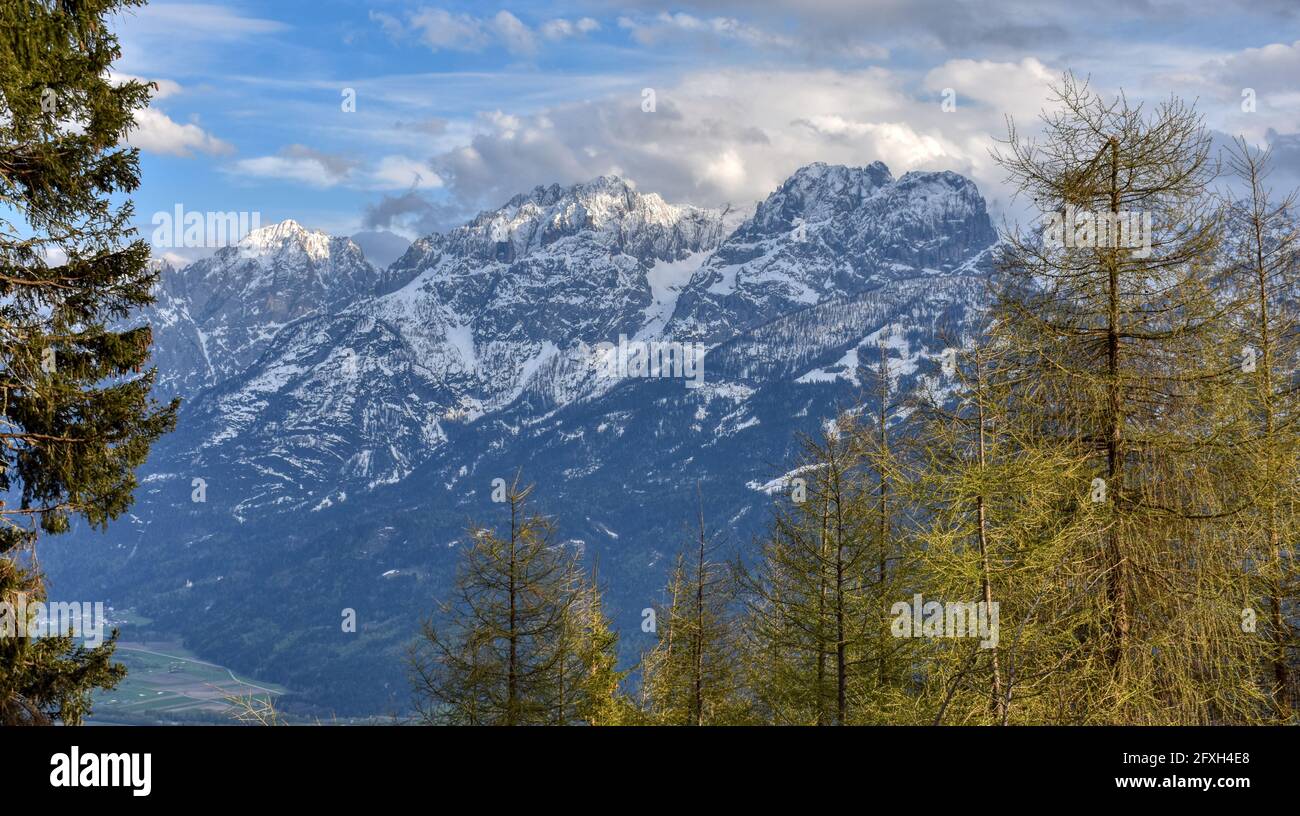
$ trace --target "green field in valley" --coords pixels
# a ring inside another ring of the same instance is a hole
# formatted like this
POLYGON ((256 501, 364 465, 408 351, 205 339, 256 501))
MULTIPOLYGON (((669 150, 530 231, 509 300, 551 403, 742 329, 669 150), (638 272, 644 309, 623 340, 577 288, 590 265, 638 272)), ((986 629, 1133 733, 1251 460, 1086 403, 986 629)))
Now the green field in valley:
POLYGON ((235 722, 236 707, 230 698, 251 699, 261 704, 286 692, 284 687, 238 676, 224 667, 199 659, 176 642, 143 642, 119 641, 114 659, 127 667, 128 675, 116 688, 96 695, 92 720, 107 723, 209 722, 229 724, 235 722))

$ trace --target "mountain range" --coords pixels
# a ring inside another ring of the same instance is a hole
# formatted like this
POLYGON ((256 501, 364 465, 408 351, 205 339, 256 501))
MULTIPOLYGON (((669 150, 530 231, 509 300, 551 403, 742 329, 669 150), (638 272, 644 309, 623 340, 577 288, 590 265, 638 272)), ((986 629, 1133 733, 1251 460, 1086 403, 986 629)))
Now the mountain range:
POLYGON ((179 637, 201 656, 292 689, 287 703, 308 711, 371 715, 406 708, 403 648, 449 586, 468 522, 500 523, 503 509, 491 501, 493 479, 536 482, 535 504, 557 521, 556 545, 577 548, 596 566, 628 659, 652 642, 640 629, 641 610, 653 603, 701 505, 718 541, 743 559, 769 520, 796 451, 796 439, 877 390, 882 347, 895 394, 938 372, 938 355, 974 331, 999 239, 974 182, 951 172, 910 172, 897 179, 879 161, 862 168, 812 164, 797 171, 750 212, 677 206, 612 175, 569 187, 538 187, 450 231, 421 238, 387 269, 374 266, 354 242, 281 221, 182 269, 164 267, 156 305, 138 317, 154 328, 157 396, 184 398, 178 429, 157 444, 141 474, 136 506, 104 534, 82 531, 51 541, 42 557, 59 594, 99 598, 148 618, 144 633, 179 637), (627 342, 702 345, 703 378, 608 376, 597 347, 627 342), (342 632, 343 610, 356 610, 358 630, 342 632))

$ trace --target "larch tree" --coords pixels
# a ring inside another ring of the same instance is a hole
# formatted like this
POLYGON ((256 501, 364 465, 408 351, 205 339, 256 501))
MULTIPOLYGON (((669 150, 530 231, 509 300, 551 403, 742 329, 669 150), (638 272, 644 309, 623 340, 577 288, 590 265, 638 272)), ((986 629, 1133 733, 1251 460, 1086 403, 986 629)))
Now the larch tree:
MULTIPOLYGON (((863 406, 862 416, 869 416, 872 421, 857 420, 848 424, 870 483, 871 496, 864 496, 860 511, 864 516, 863 536, 869 553, 866 580, 869 598, 863 606, 863 625, 870 644, 862 658, 874 664, 874 676, 864 674, 862 712, 869 722, 889 722, 905 715, 903 693, 911 677, 911 645, 892 636, 890 610, 911 585, 914 560, 905 550, 904 538, 912 509, 902 485, 907 469, 896 437, 906 437, 915 432, 908 421, 911 413, 906 394, 896 394, 890 362, 888 335, 881 331, 875 389, 863 406)), ((905 333, 897 339, 907 342, 905 333)))
POLYGON ((1015 359, 1022 385, 1012 408, 1040 440, 1087 464, 1099 513, 1094 531, 1078 540, 1082 550, 1064 566, 1063 583, 1080 589, 1089 616, 1077 630, 1081 643, 1066 665, 1071 685, 1058 688, 1062 715, 1074 722, 1209 722, 1250 717, 1258 703, 1248 652, 1255 647, 1240 630, 1239 557, 1228 533, 1241 505, 1232 482, 1240 449, 1231 390, 1231 307, 1215 288, 1215 267, 1223 226, 1206 188, 1218 171, 1210 157, 1210 139, 1194 109, 1175 99, 1147 109, 1122 97, 1105 100, 1068 75, 1056 90, 1057 107, 1043 116, 1043 137, 1028 141, 1011 126, 1005 150, 995 154, 1014 188, 1031 199, 1050 221, 1041 236, 1011 236, 991 333, 1015 359))
POLYGON ((747 683, 763 716, 780 724, 837 725, 848 723, 860 703, 867 650, 875 617, 869 599, 879 552, 872 548, 867 526, 875 523, 872 500, 857 433, 847 415, 824 429, 820 438, 802 438, 802 454, 790 480, 792 506, 777 511, 770 536, 761 542, 756 566, 740 571, 746 604, 744 623, 747 683))
POLYGON ((1079 556, 1077 542, 1092 518, 1086 496, 1085 462, 1071 450, 1020 426, 1009 401, 1020 385, 1019 372, 996 345, 979 336, 950 351, 945 374, 915 396, 913 430, 897 484, 916 518, 907 540, 914 586, 924 597, 986 610, 979 623, 991 629, 977 635, 967 614, 967 640, 942 640, 926 644, 919 660, 926 668, 919 706, 927 722, 991 723, 1060 721, 1069 717, 1054 706, 1050 687, 1077 646, 1071 633, 1081 622, 1061 567, 1079 556), (991 631, 995 604, 999 631, 991 631))
POLYGON ((556 662, 557 686, 553 722, 557 724, 621 725, 628 724, 634 719, 632 705, 621 694, 621 685, 628 672, 618 669, 618 636, 605 613, 598 583, 598 573, 595 569, 590 579, 576 569, 573 575, 575 598, 573 604, 566 609, 559 645, 560 654, 556 662))
MULTIPOLYGON (((1231 246, 1225 251, 1227 288, 1238 298, 1237 324, 1241 355, 1234 371, 1242 389, 1242 405, 1247 419, 1243 492, 1251 508, 1237 517, 1245 538, 1245 567, 1254 573, 1259 587, 1247 594, 1260 599, 1267 616, 1260 631, 1268 641, 1265 685, 1275 718, 1287 720, 1295 708, 1295 620, 1294 543, 1300 532, 1300 506, 1296 503, 1300 482, 1300 392, 1296 375, 1300 364, 1300 321, 1296 320, 1300 296, 1300 234, 1295 214, 1296 193, 1274 201, 1267 185, 1271 151, 1257 152, 1240 138, 1228 158, 1229 168, 1245 190, 1241 197, 1229 196, 1224 205, 1231 246)), ((1253 602, 1242 610, 1247 617, 1255 613, 1253 602)))
POLYGON ((583 583, 572 553, 553 543, 554 522, 529 510, 526 504, 534 486, 520 486, 518 475, 504 493, 510 521, 504 533, 478 526, 471 527, 458 571, 452 598, 422 625, 421 635, 409 650, 408 661, 418 719, 425 724, 489 725, 529 725, 567 723, 582 712, 595 709, 597 702, 584 696, 593 690, 591 672, 608 673, 607 656, 612 645, 602 634, 605 624, 594 588, 583 583))
POLYGON ((710 540, 701 506, 696 541, 679 555, 667 587, 668 603, 656 611, 657 644, 641 657, 641 693, 643 713, 649 723, 664 725, 719 725, 744 723, 749 716, 749 704, 744 694, 736 620, 736 579, 731 565, 713 559, 714 544, 710 540))

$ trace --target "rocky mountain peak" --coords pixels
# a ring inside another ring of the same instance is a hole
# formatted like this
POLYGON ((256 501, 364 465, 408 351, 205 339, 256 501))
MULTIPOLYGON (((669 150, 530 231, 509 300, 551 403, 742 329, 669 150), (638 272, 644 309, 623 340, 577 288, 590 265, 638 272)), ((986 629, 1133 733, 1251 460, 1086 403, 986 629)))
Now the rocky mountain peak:
POLYGON ((788 230, 800 223, 821 222, 857 208, 878 191, 894 183, 894 179, 887 166, 877 160, 864 167, 853 167, 816 162, 800 168, 759 205, 751 222, 752 227, 766 233, 788 230))
POLYGON ((248 232, 236 247, 241 257, 246 258, 271 256, 287 251, 301 251, 314 261, 321 261, 330 257, 332 244, 339 241, 351 244, 350 238, 337 239, 322 231, 309 230, 293 219, 289 219, 248 232))

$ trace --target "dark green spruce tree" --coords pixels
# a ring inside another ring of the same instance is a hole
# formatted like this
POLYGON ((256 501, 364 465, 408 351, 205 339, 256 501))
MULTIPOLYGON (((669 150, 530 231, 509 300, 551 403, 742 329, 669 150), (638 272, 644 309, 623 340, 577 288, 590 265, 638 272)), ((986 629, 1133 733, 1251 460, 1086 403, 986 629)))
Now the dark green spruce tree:
MULTIPOLYGON (((99 529, 130 507, 136 482, 133 471, 146 459, 151 443, 174 426, 176 405, 159 406, 149 398, 154 372, 145 369, 151 343, 148 327, 115 330, 131 313, 150 303, 156 273, 150 270, 148 245, 134 235, 130 195, 139 184, 138 151, 122 146, 137 111, 148 105, 150 85, 112 82, 108 71, 121 52, 107 21, 114 14, 143 0, 6 0, 0 4, 0 599, 13 605, 21 592, 29 603, 45 598, 46 588, 35 557, 39 536, 66 532, 75 517, 99 529)), ((80 647, 69 637, 26 638, 0 631, 0 724, 78 723, 88 710, 93 689, 114 687, 125 671, 111 660, 116 636, 94 650, 80 647)))

